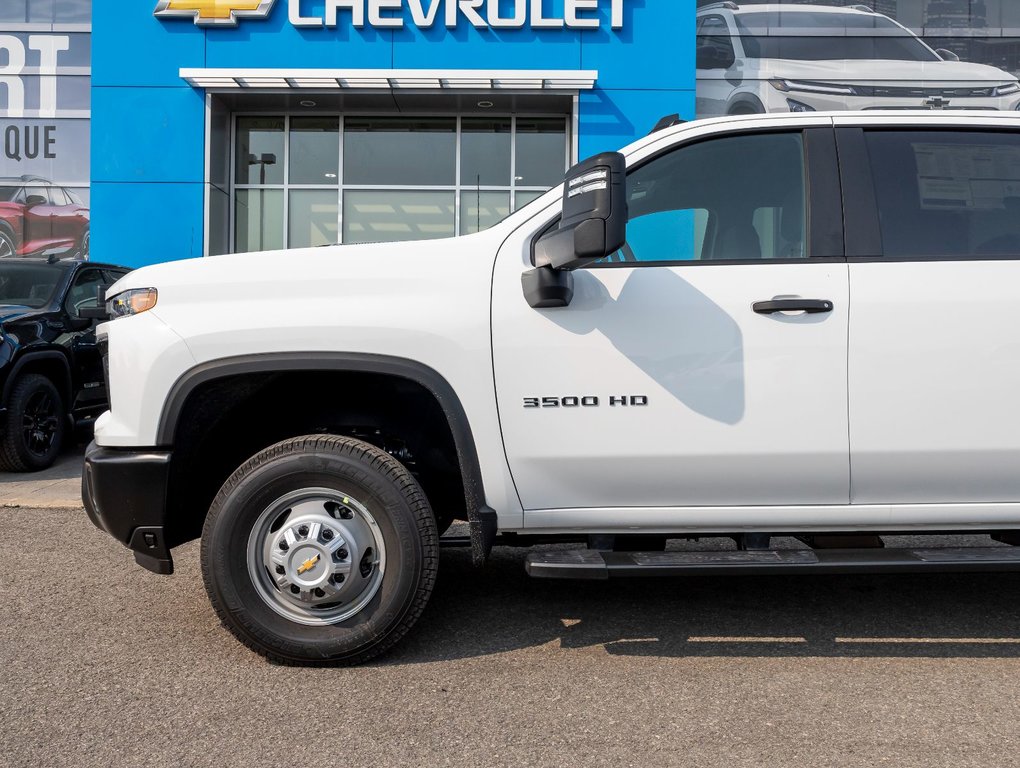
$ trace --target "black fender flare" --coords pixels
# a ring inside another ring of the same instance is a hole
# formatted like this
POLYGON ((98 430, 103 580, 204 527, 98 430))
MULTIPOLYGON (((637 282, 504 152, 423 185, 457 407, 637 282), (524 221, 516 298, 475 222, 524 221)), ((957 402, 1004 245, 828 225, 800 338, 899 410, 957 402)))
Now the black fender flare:
POLYGON ((157 445, 172 448, 179 418, 189 397, 199 386, 217 379, 243 374, 305 371, 332 372, 373 373, 403 378, 419 384, 434 396, 444 413, 453 436, 464 485, 465 499, 471 530, 473 560, 479 565, 487 559, 497 532, 497 514, 486 503, 477 449, 466 413, 456 392, 441 374, 424 364, 408 359, 382 355, 359 353, 311 353, 288 352, 240 356, 212 361, 193 367, 180 376, 171 389, 164 404, 156 436, 157 445))
POLYGON ((6 405, 15 384, 25 366, 30 363, 41 360, 60 360, 64 374, 63 381, 54 382, 64 400, 65 412, 70 413, 73 406, 72 397, 72 375, 70 363, 65 353, 54 349, 47 350, 27 350, 16 357, 11 371, 6 380, 0 400, 0 404, 6 405))

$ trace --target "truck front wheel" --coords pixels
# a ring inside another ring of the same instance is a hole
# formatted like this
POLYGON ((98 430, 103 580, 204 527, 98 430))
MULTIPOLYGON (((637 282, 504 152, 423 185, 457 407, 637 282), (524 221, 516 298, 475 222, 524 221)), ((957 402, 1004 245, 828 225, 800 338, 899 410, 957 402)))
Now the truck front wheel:
POLYGON ((268 448, 244 464, 226 481, 212 504, 203 532, 201 558, 205 586, 222 623, 243 643, 271 660, 288 664, 347 665, 359 664, 389 649, 408 632, 422 612, 433 589, 438 567, 438 536, 435 519, 419 484, 399 462, 378 448, 351 438, 316 435, 291 439, 268 448))

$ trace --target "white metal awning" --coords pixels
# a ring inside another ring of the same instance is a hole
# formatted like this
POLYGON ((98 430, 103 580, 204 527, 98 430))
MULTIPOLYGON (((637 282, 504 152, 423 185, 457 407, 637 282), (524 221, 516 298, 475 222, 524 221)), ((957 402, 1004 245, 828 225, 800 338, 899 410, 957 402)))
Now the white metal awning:
POLYGON ((317 89, 322 90, 371 89, 458 90, 543 90, 572 91, 593 89, 599 73, 593 70, 430 70, 408 69, 252 69, 182 68, 179 75, 193 87, 211 90, 237 89, 284 90, 317 89))

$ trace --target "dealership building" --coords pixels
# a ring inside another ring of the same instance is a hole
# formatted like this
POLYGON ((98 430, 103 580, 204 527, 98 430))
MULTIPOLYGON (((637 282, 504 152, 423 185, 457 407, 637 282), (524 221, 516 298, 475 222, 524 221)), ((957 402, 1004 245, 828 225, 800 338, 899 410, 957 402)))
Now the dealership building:
POLYGON ((695 0, 456 0, 165 0, 153 2, 93 4, 92 113, 92 190, 93 250, 135 264, 222 253, 327 244, 434 238, 470 233, 489 226, 559 182, 570 163, 600 150, 619 147, 646 133, 665 112, 693 116, 695 0))
POLYGON ((69 250, 132 266, 205 255, 329 244, 428 239, 472 233, 491 225, 559 182, 569 164, 602 150, 616 149, 646 134, 662 116, 832 107, 834 93, 866 94, 917 107, 1014 109, 1020 102, 1020 3, 1010 0, 786 0, 780 4, 703 0, 140 0, 132 2, 81 0, 4 0, 0 5, 0 192, 23 202, 26 230, 84 214, 91 217, 64 239, 69 250), (807 87, 769 70, 788 60, 847 58, 844 72, 808 77, 807 87), (893 55, 908 59, 893 86, 861 80, 858 63, 893 55), (873 12, 876 28, 828 28, 818 21, 836 5, 873 12), (47 197, 53 218, 31 217, 29 201, 47 197), (986 83, 958 73, 984 64, 986 83), (776 7, 809 15, 770 16, 776 7), (800 19, 793 30, 782 19, 800 19))

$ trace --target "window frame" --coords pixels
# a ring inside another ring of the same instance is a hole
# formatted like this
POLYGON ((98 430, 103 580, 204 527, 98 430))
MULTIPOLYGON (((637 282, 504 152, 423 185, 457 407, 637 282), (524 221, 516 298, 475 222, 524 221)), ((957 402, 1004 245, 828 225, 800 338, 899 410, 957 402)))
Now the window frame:
POLYGON ((886 256, 882 235, 877 193, 865 139, 865 132, 904 133, 929 132, 933 134, 942 133, 992 134, 1015 133, 1005 127, 987 126, 974 127, 945 125, 934 128, 922 125, 837 126, 836 134, 846 225, 846 255, 849 263, 887 262, 891 263, 972 262, 1020 260, 1020 254, 973 254, 916 256, 886 256))
POLYGON ((344 191, 420 191, 453 192, 455 208, 452 237, 459 237, 462 225, 462 200, 465 194, 476 191, 508 193, 511 215, 528 203, 517 205, 517 198, 520 193, 535 193, 540 196, 553 187, 520 185, 515 178, 516 160, 517 121, 546 118, 562 120, 564 124, 564 172, 572 165, 578 141, 575 113, 494 111, 490 113, 471 111, 433 111, 407 114, 358 109, 338 112, 334 110, 310 110, 298 112, 282 110, 232 112, 229 117, 230 170, 228 194, 228 253, 237 253, 237 195, 238 191, 279 190, 283 192, 283 250, 290 250, 290 194, 292 190, 311 189, 336 191, 338 204, 337 221, 337 241, 343 244, 344 204, 344 191), (448 185, 374 185, 346 183, 343 172, 345 119, 404 117, 411 119, 447 118, 455 120, 456 150, 454 182, 448 185), (474 118, 506 118, 511 120, 511 173, 506 185, 463 185, 460 178, 462 122, 474 118), (291 120, 295 118, 339 116, 339 172, 336 184, 316 185, 291 183, 289 179, 291 120), (282 118, 284 122, 283 184, 250 184, 237 182, 236 173, 236 156, 238 145, 238 123, 241 118, 282 118))
MULTIPOLYGON (((835 136, 831 127, 817 127, 738 130, 698 137, 666 147, 626 169, 628 175, 673 152, 705 142, 732 137, 779 134, 801 134, 803 142, 805 175, 805 242, 807 253, 805 257, 786 259, 619 261, 601 261, 582 267, 588 269, 705 267, 712 266, 828 263, 840 263, 846 260, 844 237, 842 194, 840 188, 835 136)), ((534 264, 534 243, 559 222, 558 216, 549 226, 542 229, 532 243, 532 261, 534 264)))

